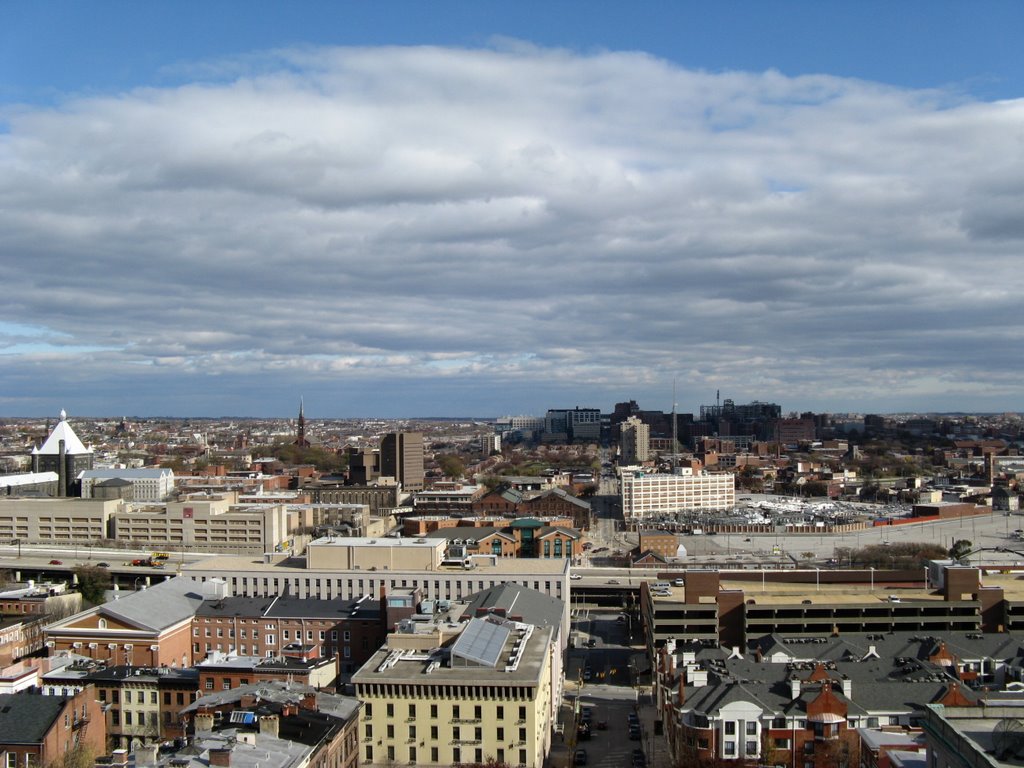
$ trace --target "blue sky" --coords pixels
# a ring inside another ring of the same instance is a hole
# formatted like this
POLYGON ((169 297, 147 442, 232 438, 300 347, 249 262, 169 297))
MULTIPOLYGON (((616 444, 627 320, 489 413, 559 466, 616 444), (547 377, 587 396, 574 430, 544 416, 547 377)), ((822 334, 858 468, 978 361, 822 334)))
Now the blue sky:
POLYGON ((1024 351, 1019 305, 1024 199, 1024 64, 1015 35, 1024 25, 1024 4, 1007 2, 447 3, 0 3, 0 259, 6 298, 0 306, 0 414, 289 415, 302 394, 310 416, 498 415, 636 399, 646 408, 669 408, 674 379, 683 410, 723 397, 774 400, 790 411, 1020 410, 1024 351))

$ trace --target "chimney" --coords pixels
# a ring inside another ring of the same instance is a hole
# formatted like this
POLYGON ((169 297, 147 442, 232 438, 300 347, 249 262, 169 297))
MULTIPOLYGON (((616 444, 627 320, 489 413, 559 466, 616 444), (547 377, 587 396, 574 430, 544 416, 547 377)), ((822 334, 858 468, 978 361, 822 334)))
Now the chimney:
POLYGON ((801 683, 800 679, 796 675, 790 679, 791 699, 792 700, 799 698, 801 691, 801 683))
POLYGON ((155 766, 157 763, 158 744, 154 743, 153 744, 141 745, 135 749, 135 760, 136 766, 155 766))
POLYGON ((112 765, 119 766, 127 765, 128 761, 128 750, 124 749, 117 749, 112 751, 112 765))
POLYGON ((300 701, 300 708, 317 712, 317 696, 315 692, 305 693, 300 701))
POLYGON ((212 713, 206 712, 197 712, 193 718, 194 733, 207 732, 212 732, 214 724, 214 717, 212 713))
POLYGON ((270 736, 277 738, 279 733, 279 717, 276 715, 267 715, 259 718, 260 734, 270 736))
POLYGON ((843 696, 848 699, 852 699, 852 680, 848 677, 844 675, 841 681, 841 688, 843 696))
POLYGON ((231 748, 214 748, 209 750, 209 766, 217 766, 221 768, 230 768, 231 764, 231 748))

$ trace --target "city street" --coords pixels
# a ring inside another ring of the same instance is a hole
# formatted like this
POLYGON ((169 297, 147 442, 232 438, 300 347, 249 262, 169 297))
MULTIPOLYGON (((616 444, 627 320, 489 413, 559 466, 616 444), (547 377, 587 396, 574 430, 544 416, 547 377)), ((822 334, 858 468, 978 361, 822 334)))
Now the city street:
MULTIPOLYGON (((632 764, 634 750, 642 750, 648 767, 668 765, 659 743, 663 737, 654 735, 654 712, 647 689, 637 683, 646 680, 649 673, 648 664, 642 645, 630 645, 629 634, 632 625, 619 612, 583 610, 573 613, 573 627, 578 646, 570 650, 566 676, 566 695, 559 713, 563 740, 556 743, 552 758, 555 765, 572 765, 574 755, 579 748, 586 752, 586 765, 595 768, 621 768, 632 764), (636 714, 640 724, 638 730, 629 729, 630 713, 636 714), (579 729, 579 723, 586 718, 592 725, 579 729)), ((640 642, 639 636, 634 636, 634 643, 640 642)))

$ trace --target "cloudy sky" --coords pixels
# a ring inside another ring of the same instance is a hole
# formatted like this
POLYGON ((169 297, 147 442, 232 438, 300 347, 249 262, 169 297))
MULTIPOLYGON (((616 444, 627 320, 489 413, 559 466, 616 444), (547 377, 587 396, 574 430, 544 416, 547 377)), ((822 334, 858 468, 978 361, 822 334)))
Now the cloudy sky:
POLYGON ((310 417, 542 414, 548 407, 600 407, 635 398, 643 408, 671 408, 673 380, 684 412, 723 397, 775 401, 788 411, 1024 410, 1024 60, 1015 37, 1024 24, 1020 3, 733 3, 714 12, 687 4, 551 3, 285 3, 249 19, 250 3, 54 3, 0 5, 0 414, 5 415, 292 415, 302 395, 310 417))

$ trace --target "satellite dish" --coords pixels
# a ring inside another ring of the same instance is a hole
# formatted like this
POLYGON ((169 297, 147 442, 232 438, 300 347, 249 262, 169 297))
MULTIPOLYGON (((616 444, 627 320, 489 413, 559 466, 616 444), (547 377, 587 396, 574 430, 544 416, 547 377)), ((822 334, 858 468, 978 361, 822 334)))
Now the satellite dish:
POLYGON ((997 759, 1002 760, 1016 755, 1024 744, 1024 726, 1019 719, 1005 718, 998 722, 993 731, 993 745, 997 759))

